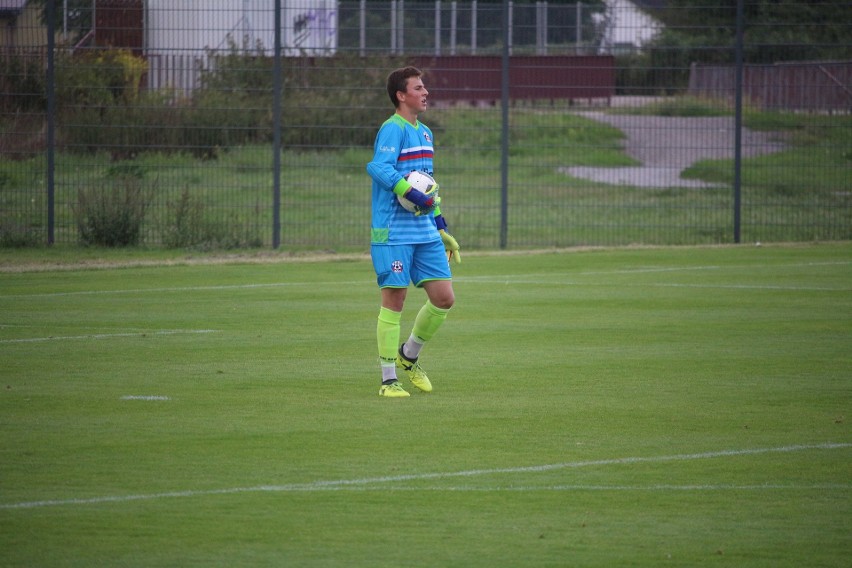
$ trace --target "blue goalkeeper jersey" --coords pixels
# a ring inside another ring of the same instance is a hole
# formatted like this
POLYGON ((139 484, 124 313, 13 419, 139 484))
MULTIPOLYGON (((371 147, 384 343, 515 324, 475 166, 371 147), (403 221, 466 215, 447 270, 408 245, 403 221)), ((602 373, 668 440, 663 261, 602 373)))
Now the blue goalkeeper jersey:
POLYGON ((415 126, 395 113, 380 128, 375 141, 373 158, 366 168, 372 180, 371 244, 413 244, 441 240, 432 214, 417 216, 401 207, 393 190, 406 174, 416 170, 433 175, 433 138, 431 130, 419 121, 415 126))

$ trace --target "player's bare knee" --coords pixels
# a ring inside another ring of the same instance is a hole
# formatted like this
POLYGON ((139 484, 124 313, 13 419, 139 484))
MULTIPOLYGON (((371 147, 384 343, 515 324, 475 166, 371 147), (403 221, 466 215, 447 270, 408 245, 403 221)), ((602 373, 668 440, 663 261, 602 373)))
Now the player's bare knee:
POLYGON ((451 289, 448 293, 444 293, 439 296, 434 298, 430 298, 431 303, 436 307, 442 309, 447 310, 451 308, 454 304, 455 299, 454 294, 451 289))

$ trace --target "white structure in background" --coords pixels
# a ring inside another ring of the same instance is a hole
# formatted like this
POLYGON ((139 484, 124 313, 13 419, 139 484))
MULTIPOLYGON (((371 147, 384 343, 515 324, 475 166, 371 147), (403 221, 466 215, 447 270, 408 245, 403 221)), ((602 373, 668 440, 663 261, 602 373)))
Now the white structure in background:
POLYGON ((616 54, 625 52, 629 53, 640 49, 655 37, 662 27, 661 23, 641 8, 658 8, 664 3, 656 1, 605 0, 606 8, 603 14, 594 14, 595 23, 603 28, 599 48, 600 53, 616 54))
MULTIPOLYGON (((207 66, 207 58, 214 53, 227 54, 233 46, 248 53, 272 56, 274 48, 274 31, 275 14, 272 0, 184 0, 177 2, 170 0, 148 0, 145 4, 145 51, 149 64, 149 89, 171 88, 188 93, 198 85, 198 68, 207 66)), ((283 0, 281 19, 282 56, 326 56, 335 54, 338 46, 338 0, 283 0)))

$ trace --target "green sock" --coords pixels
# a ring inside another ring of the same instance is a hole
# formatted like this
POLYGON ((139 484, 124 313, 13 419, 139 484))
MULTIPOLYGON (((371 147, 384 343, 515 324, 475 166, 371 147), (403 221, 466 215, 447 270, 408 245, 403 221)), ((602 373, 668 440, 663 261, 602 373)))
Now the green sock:
POLYGON ((430 340, 444 322, 449 312, 449 309, 442 309, 435 306, 428 300, 418 313, 415 320, 412 334, 422 343, 430 340))
POLYGON ((378 352, 380 360, 383 366, 394 366, 399 346, 401 313, 382 307, 378 316, 377 333, 378 352))

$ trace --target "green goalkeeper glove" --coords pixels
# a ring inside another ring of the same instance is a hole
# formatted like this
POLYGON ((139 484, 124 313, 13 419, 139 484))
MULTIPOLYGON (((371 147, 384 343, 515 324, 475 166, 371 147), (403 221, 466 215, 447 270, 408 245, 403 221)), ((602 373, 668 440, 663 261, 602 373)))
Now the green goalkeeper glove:
POLYGON ((435 218, 436 226, 438 229, 446 251, 448 263, 453 260, 458 264, 462 263, 459 251, 460 247, 456 239, 447 232, 447 224, 442 215, 436 215, 435 218))
POLYGON ((452 258, 457 264, 461 263, 459 248, 459 244, 455 238, 444 230, 439 230, 440 234, 446 250, 448 263, 452 258))

